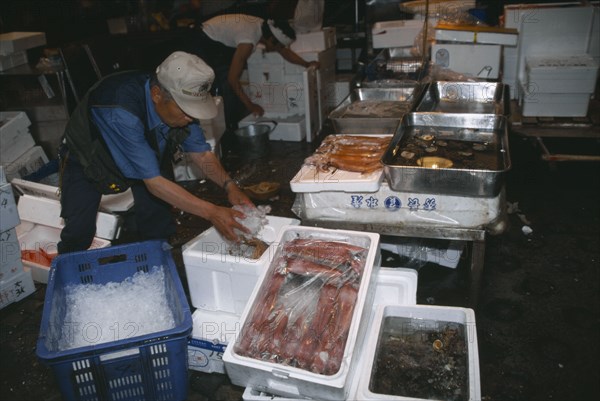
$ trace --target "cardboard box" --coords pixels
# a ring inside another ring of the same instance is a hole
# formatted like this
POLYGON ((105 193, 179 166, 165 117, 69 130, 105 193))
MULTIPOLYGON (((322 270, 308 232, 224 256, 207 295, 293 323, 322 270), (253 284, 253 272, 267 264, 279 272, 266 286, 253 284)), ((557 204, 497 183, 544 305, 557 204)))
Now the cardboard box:
POLYGON ((0 310, 10 304, 21 300, 34 292, 35 288, 31 275, 29 271, 22 271, 8 280, 0 282, 0 310))
POLYGON ((0 55, 6 55, 36 47, 42 46, 46 44, 45 32, 10 32, 0 34, 0 55))
POLYGON ((7 231, 19 225, 20 223, 20 218, 11 184, 0 185, 0 233, 7 231))
POLYGON ((16 160, 28 150, 35 146, 35 141, 28 129, 31 123, 25 112, 19 111, 14 112, 0 112, 0 164, 7 165, 16 160))
MULTIPOLYGON (((234 256, 229 253, 231 243, 226 241, 213 226, 181 247, 188 283, 191 302, 194 307, 210 311, 217 311, 241 315, 260 276, 273 257, 274 247, 269 247, 258 259, 246 258, 242 256, 234 256)), ((281 230, 288 225, 299 225, 299 220, 267 215, 268 223, 258 234, 258 238, 269 244, 274 243, 281 230)))

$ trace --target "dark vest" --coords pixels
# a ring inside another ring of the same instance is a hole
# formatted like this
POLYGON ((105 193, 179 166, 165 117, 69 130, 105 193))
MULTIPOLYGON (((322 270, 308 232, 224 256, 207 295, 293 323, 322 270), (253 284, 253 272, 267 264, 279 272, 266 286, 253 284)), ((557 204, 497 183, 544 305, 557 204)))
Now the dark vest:
POLYGON ((164 155, 160 155, 155 131, 149 129, 147 119, 145 85, 149 75, 137 72, 122 72, 105 77, 92 87, 78 105, 69 120, 64 135, 69 151, 74 153, 82 166, 86 177, 95 184, 99 191, 104 194, 111 194, 123 192, 131 185, 131 180, 123 176, 113 159, 107 146, 101 134, 91 118, 91 107, 115 107, 124 109, 136 116, 144 125, 146 139, 154 151, 161 166, 161 173, 168 177, 172 177, 171 155, 175 150, 189 135, 189 129, 175 129, 170 131, 164 155))

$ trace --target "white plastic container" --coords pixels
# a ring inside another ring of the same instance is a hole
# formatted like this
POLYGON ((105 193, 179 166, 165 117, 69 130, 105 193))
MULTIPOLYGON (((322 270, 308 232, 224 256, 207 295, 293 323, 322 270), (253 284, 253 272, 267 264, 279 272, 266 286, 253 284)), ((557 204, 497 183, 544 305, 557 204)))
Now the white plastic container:
POLYGON ((316 167, 312 165, 302 165, 300 169, 290 182, 291 191, 298 193, 306 193, 328 191, 357 192, 375 192, 379 189, 384 177, 383 168, 367 174, 363 174, 358 172, 353 172, 337 169, 333 169, 326 171, 321 171, 316 167))
MULTIPOLYGON (((58 201, 25 195, 19 198, 18 211, 22 221, 16 228, 21 250, 42 250, 49 254, 55 254, 57 250, 57 245, 60 240, 60 233, 64 225, 60 216, 60 205, 58 201)), ((112 242, 100 236, 102 235, 113 238, 117 237, 120 226, 120 220, 116 216, 98 212, 97 233, 89 249, 95 249, 109 246, 112 242)), ((47 283, 50 267, 23 259, 22 261, 27 270, 31 270, 31 274, 34 280, 43 283, 47 283)))
POLYGON ((35 146, 35 142, 29 131, 31 123, 25 112, 19 111, 14 112, 0 112, 0 164, 7 165, 18 159, 22 155, 31 148, 35 146))
POLYGON ((13 228, 20 224, 20 219, 12 187, 10 184, 0 185, 0 233, 4 232, 13 228))
POLYGON ((0 34, 0 55, 6 55, 36 47, 45 45, 46 41, 45 32, 10 32, 0 34))
MULTIPOLYGON (((379 251, 379 234, 339 230, 331 230, 300 226, 283 229, 277 243, 283 244, 296 238, 320 239, 345 242, 367 248, 368 250, 349 329, 345 344, 341 366, 337 372, 331 375, 322 375, 298 368, 238 355, 235 351, 235 346, 227 346, 223 357, 228 375, 234 384, 282 396, 301 398, 313 398, 321 400, 335 400, 346 399, 350 390, 352 374, 357 362, 360 350, 360 339, 364 336, 370 316, 370 305, 372 304, 376 285, 376 275, 374 271, 374 263, 379 251)), ((266 289, 261 285, 257 285, 252 294, 250 301, 241 318, 242 333, 246 322, 252 312, 258 297, 266 289)), ((259 281, 262 285, 266 278, 271 276, 274 266, 272 265, 261 274, 259 281)))
POLYGON ((325 27, 320 30, 306 33, 300 33, 296 35, 296 40, 290 45, 290 49, 297 53, 299 52, 322 51, 336 46, 336 32, 335 27, 325 27))
POLYGON ((380 333, 384 319, 390 317, 403 317, 422 320, 428 320, 459 323, 465 325, 465 341, 467 350, 468 368, 468 399, 474 401, 481 399, 479 364, 475 316, 474 311, 467 308, 419 305, 413 306, 387 305, 378 305, 367 339, 361 371, 356 375, 359 381, 357 391, 350 399, 357 399, 369 401, 392 400, 418 400, 410 395, 402 396, 374 393, 369 390, 369 384, 373 370, 380 333))
POLYGON ((438 24, 435 28, 435 39, 441 41, 447 41, 468 43, 493 44, 515 47, 518 41, 518 33, 517 29, 489 27, 485 27, 473 25, 438 24))
POLYGON ((522 115, 528 117, 584 117, 587 115, 591 93, 537 93, 529 88, 524 88, 523 85, 519 85, 519 103, 521 107, 522 115))
MULTIPOLYGON (((229 244, 218 232, 216 228, 212 227, 182 246, 182 253, 190 294, 191 302, 194 307, 210 311, 219 311, 241 315, 260 276, 271 261, 275 247, 271 246, 257 259, 253 259, 229 255, 229 244)), ((281 230, 287 226, 300 224, 299 220, 274 216, 267 216, 268 224, 258 233, 258 238, 270 245, 275 242, 281 230)))
POLYGON ((372 28, 372 32, 373 48, 377 49, 384 48, 392 48, 409 46, 413 46, 415 40, 417 36, 421 31, 423 27, 423 21, 419 20, 398 20, 396 21, 392 21, 376 22, 372 28))
POLYGON ((500 74, 501 45, 471 44, 436 43, 432 47, 431 53, 433 63, 442 67, 447 68, 455 72, 461 73, 484 79, 497 79, 500 74))

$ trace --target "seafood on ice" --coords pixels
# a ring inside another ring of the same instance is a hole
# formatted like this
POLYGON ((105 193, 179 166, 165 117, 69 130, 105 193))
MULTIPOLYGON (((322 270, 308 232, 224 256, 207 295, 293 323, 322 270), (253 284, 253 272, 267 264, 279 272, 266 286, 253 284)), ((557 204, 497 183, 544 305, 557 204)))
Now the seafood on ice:
POLYGON ((308 165, 314 165, 319 171, 327 171, 331 168, 366 174, 371 173, 382 168, 381 157, 386 150, 392 138, 391 136, 379 137, 381 136, 339 135, 331 135, 325 138, 315 153, 306 159, 304 163, 308 165))
POLYGON ((316 374, 333 375, 340 370, 367 255, 368 249, 344 242, 321 239, 297 238, 284 243, 275 257, 261 287, 261 293, 256 299, 243 327, 234 350, 238 355, 299 368, 316 374))

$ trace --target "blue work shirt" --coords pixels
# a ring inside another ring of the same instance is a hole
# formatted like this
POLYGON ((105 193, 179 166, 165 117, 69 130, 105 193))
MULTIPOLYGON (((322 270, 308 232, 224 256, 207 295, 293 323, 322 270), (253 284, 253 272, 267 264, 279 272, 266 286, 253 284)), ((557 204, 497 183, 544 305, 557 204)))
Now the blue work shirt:
MULTIPOLYGON (((118 107, 107 107, 97 108, 91 107, 92 120, 100 131, 117 166, 125 177, 132 179, 147 179, 160 176, 160 162, 145 136, 145 126, 140 119, 125 109, 118 107)), ((156 137, 161 157, 164 152, 170 127, 164 123, 156 112, 150 93, 149 79, 145 84, 147 118, 148 127, 156 133, 156 137)), ((189 125, 190 133, 187 139, 183 142, 182 147, 185 152, 203 152, 211 150, 211 146, 206 142, 202 128, 196 121, 189 125)))

